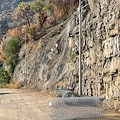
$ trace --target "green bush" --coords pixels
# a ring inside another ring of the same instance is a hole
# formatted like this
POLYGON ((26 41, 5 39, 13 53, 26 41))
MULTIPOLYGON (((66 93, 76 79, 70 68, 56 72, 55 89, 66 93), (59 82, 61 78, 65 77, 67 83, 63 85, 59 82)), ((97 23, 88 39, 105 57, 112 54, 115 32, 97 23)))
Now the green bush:
POLYGON ((71 60, 74 64, 74 61, 77 55, 76 54, 72 54, 71 56, 71 60))
POLYGON ((93 18, 96 18, 97 17, 94 13, 93 16, 93 18))
POLYGON ((115 96, 113 94, 111 97, 111 100, 115 100, 115 96))
POLYGON ((63 82, 64 82, 68 81, 65 79, 60 80, 63 82))
POLYGON ((23 2, 21 2, 18 6, 19 9, 23 9, 25 7, 25 3, 23 2))
POLYGON ((14 39, 10 38, 12 39, 6 42, 8 42, 6 47, 5 48, 5 55, 7 59, 5 61, 6 66, 7 64, 8 71, 10 74, 11 76, 14 71, 14 69, 17 63, 18 59, 18 55, 14 55, 19 51, 20 47, 19 43, 20 41, 20 40, 18 36, 17 35, 14 39))
POLYGON ((11 78, 8 72, 3 69, 5 68, 0 67, 0 87, 4 88, 8 82, 9 84, 11 79, 11 78))

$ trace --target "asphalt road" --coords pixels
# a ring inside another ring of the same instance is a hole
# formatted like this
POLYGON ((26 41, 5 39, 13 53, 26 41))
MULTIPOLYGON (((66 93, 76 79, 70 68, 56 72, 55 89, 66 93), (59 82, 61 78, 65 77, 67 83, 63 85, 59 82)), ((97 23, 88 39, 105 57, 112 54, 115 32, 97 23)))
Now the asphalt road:
MULTIPOLYGON (((49 106, 48 105, 50 100, 54 98, 53 96, 49 95, 46 93, 37 92, 30 90, 25 90, 7 89, 0 89, 0 120, 50 120, 50 112, 51 110, 49 106)), ((120 120, 120 118, 119 114, 116 114, 110 113, 105 115, 109 116, 107 117, 88 119, 78 119, 81 120, 120 120)))

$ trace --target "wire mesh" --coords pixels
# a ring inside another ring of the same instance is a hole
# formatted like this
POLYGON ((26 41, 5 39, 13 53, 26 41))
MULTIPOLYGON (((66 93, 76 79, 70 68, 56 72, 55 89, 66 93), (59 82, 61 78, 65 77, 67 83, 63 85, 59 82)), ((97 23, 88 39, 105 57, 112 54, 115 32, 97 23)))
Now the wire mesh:
POLYGON ((49 105, 51 108, 51 114, 50 116, 51 120, 65 120, 76 119, 87 118, 91 118, 102 117, 102 111, 101 107, 103 98, 99 97, 68 97, 66 98, 56 98, 50 101, 49 105))

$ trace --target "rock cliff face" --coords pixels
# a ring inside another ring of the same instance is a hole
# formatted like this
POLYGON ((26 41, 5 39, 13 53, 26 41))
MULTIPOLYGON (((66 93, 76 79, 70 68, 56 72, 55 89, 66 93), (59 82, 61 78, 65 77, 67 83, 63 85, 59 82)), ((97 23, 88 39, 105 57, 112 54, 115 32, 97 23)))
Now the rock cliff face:
MULTIPOLYGON (((102 0, 98 1, 88 0, 89 5, 84 5, 88 2, 81 4, 86 7, 82 7, 82 91, 83 95, 94 96, 106 96, 106 98, 111 98, 115 97, 115 98, 119 99, 120 93, 120 34, 120 0, 102 0)), ((78 73, 79 65, 78 63, 79 51, 78 45, 79 41, 79 21, 78 12, 75 12, 71 18, 67 20, 62 24, 46 30, 46 32, 50 32, 42 38, 37 42, 30 46, 27 45, 27 85, 34 88, 42 90, 56 90, 61 88, 65 88, 72 89, 76 93, 78 93, 78 87, 79 77, 78 73), (60 53, 56 55, 56 51, 54 50, 55 46, 54 46, 56 41, 58 41, 60 48, 60 53)), ((16 66, 14 74, 14 79, 18 81, 24 81, 25 67, 25 59, 21 57, 24 52, 24 48, 21 48, 20 55, 20 63, 16 66)))
POLYGON ((92 2, 92 0, 90 0, 91 3, 90 7, 90 11, 87 16, 83 21, 82 24, 83 28, 82 29, 82 48, 83 72, 82 80, 83 82, 83 93, 87 94, 88 95, 93 95, 97 96, 102 94, 108 98, 113 98, 111 97, 119 98, 120 94, 120 43, 120 9, 119 4, 120 6, 120 1, 118 0, 113 0, 115 1, 109 0, 104 0, 98 3, 92 2))

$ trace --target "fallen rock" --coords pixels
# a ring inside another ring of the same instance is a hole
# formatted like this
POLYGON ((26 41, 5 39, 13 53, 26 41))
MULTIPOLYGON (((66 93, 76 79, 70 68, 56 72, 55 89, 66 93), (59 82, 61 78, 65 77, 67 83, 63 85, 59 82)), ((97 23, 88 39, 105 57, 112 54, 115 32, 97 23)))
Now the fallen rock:
POLYGON ((72 92, 74 91, 63 89, 59 90, 57 92, 58 97, 63 97, 61 98, 68 97, 78 97, 80 96, 74 93, 72 92))

